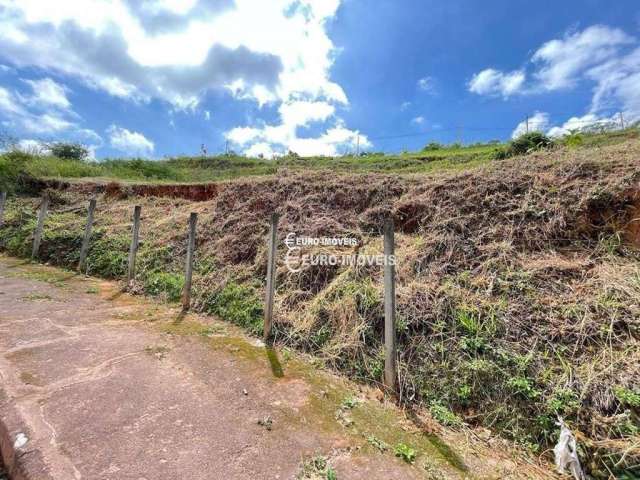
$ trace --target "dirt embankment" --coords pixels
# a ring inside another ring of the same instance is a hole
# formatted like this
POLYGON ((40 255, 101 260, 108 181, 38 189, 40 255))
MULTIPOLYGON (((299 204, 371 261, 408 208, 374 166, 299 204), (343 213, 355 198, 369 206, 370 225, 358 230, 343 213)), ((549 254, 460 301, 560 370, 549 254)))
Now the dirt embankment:
MULTIPOLYGON (((90 273, 120 276, 126 262, 131 205, 143 204, 143 247, 140 253, 139 290, 172 298, 179 295, 188 212, 199 212, 194 308, 216 314, 253 331, 260 332, 266 252, 265 239, 270 212, 281 213, 280 232, 312 236, 353 236, 359 240, 358 252, 380 253, 380 231, 385 215, 393 215, 397 227, 400 394, 403 402, 423 405, 442 423, 454 425, 464 422, 490 427, 534 450, 545 451, 557 438, 556 416, 562 416, 579 435, 588 467, 595 477, 607 478, 609 470, 621 474, 640 462, 638 412, 640 405, 640 292, 638 198, 640 175, 640 145, 636 141, 599 149, 558 150, 500 162, 463 173, 428 176, 295 174, 284 172, 277 177, 210 186, 213 190, 190 190, 191 186, 122 186, 101 197, 97 220, 99 237, 94 241, 89 259, 90 273)), ((379 383, 382 369, 382 271, 376 267, 311 267, 293 274, 282 263, 277 271, 276 340, 281 344, 312 352, 329 365, 365 382, 379 383)), ((71 187, 59 198, 59 211, 78 205, 77 215, 53 213, 43 247, 43 260, 72 265, 82 235, 84 203, 90 192, 71 187)), ((32 199, 9 207, 6 248, 16 254, 29 253, 28 240, 34 221, 32 199)))

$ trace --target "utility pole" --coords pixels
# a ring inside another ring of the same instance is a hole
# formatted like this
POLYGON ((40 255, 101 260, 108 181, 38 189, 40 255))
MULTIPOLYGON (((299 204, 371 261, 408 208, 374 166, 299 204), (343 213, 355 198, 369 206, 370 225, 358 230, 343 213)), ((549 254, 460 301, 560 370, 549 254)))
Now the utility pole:
POLYGON ((461 146, 462 145, 463 137, 463 125, 461 124, 459 125, 458 138, 458 142, 461 146))
POLYGON ((526 132, 528 135, 529 131, 529 117, 527 114, 526 119, 526 132))
POLYGON ((228 138, 225 143, 225 155, 228 155, 229 151, 229 143, 228 138))
POLYGON ((625 126, 624 122, 623 113, 621 112, 619 112, 620 123, 621 125, 621 129, 624 130, 625 126))
POLYGON ((359 156, 360 154, 360 136, 358 132, 357 136, 356 149, 356 156, 359 156))

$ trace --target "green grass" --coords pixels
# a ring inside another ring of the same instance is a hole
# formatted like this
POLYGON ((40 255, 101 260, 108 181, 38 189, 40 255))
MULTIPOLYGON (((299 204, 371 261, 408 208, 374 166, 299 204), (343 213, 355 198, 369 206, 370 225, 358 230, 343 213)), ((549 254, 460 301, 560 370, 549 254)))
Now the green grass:
MULTIPOLYGON (((466 146, 452 145, 439 148, 398 154, 370 153, 337 157, 300 157, 294 154, 275 159, 251 158, 235 155, 225 155, 205 157, 178 157, 159 160, 129 159, 109 159, 91 162, 62 159, 50 156, 35 156, 19 152, 11 152, 0 155, 0 189, 12 190, 21 182, 20 173, 37 178, 114 180, 126 182, 181 183, 197 183, 227 180, 242 177, 271 175, 283 168, 291 170, 309 170, 362 173, 368 172, 391 173, 427 173, 437 171, 459 170, 484 165, 494 160, 507 145, 498 143, 487 143, 466 146)), ((637 127, 624 130, 604 133, 580 133, 578 142, 575 138, 557 140, 557 144, 578 148, 586 148, 617 143, 640 136, 637 127)))

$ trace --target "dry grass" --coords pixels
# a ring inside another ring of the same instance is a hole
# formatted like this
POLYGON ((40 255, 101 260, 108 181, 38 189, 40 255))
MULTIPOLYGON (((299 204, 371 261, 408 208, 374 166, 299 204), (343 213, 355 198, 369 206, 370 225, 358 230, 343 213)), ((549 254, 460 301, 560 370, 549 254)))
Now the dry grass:
MULTIPOLYGON (((127 237, 133 204, 143 205, 139 290, 146 290, 150 281, 172 283, 156 276, 158 271, 181 275, 189 211, 199 212, 194 308, 214 313, 259 332, 266 259, 265 239, 270 211, 281 212, 281 239, 289 232, 312 236, 356 236, 361 254, 383 252, 379 234, 384 216, 392 213, 397 224, 399 357, 402 402, 427 406, 440 421, 487 426, 542 452, 555 440, 555 417, 560 414, 580 433, 591 473, 605 479, 610 471, 630 471, 638 465, 638 407, 620 399, 615 389, 638 392, 640 381, 640 275, 637 232, 631 227, 640 205, 640 145, 635 141, 601 148, 555 151, 499 162, 466 173, 424 176, 350 175, 281 172, 277 177, 225 183, 217 188, 214 198, 200 202, 158 197, 100 198, 96 227, 107 236, 127 237)), ((278 268, 276 342, 313 352, 328 365, 369 383, 379 383, 382 370, 382 270, 378 267, 312 267, 294 275, 281 263, 278 268)), ((81 231, 83 210, 51 216, 70 232, 67 237, 45 236, 45 260, 69 265, 81 231)), ((19 238, 19 226, 28 220, 33 199, 10 203, 6 238, 19 238)), ((89 193, 76 186, 59 196, 58 212, 83 202, 89 193)), ((4 248, 19 254, 19 240, 4 248)))

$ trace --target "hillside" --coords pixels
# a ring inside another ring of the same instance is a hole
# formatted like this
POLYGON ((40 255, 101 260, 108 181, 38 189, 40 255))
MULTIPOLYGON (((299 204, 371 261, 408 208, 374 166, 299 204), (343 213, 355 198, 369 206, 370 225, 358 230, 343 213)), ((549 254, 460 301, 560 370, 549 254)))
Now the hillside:
MULTIPOLYGON (((327 171, 345 173, 427 173, 462 170, 484 165, 505 155, 509 144, 488 143, 466 146, 433 144, 418 152, 405 152, 400 154, 364 153, 359 156, 349 155, 338 157, 300 157, 294 154, 274 159, 250 158, 233 154, 208 157, 190 157, 186 156, 157 160, 131 159, 111 159, 81 162, 40 155, 18 154, 11 160, 0 154, 0 189, 10 175, 20 170, 34 178, 69 179, 85 182, 89 180, 103 183, 112 180, 129 183, 199 183, 250 177, 272 175, 283 169, 291 171, 327 171)), ((583 148, 609 145, 640 138, 640 129, 632 127, 624 130, 602 133, 583 133, 557 140, 557 144, 583 148)))
MULTIPOLYGON (((595 478, 636 478, 640 461, 640 252, 640 145, 635 132, 618 137, 605 136, 576 148, 563 147, 505 160, 494 160, 486 146, 457 156, 450 153, 333 159, 246 160, 247 166, 224 166, 219 160, 175 160, 157 164, 158 169, 188 169, 190 177, 156 178, 165 181, 200 181, 246 174, 235 167, 266 176, 262 178, 240 179, 200 188, 196 203, 177 189, 112 184, 113 179, 139 180, 92 164, 79 175, 64 174, 41 159, 27 164, 27 173, 35 177, 101 177, 107 181, 48 183, 25 177, 16 186, 33 192, 10 197, 0 247, 15 256, 29 256, 38 199, 33 191, 51 185, 52 213, 47 221, 40 260, 72 268, 77 263, 88 197, 98 191, 96 225, 88 260, 88 274, 121 278, 126 268, 132 205, 142 205, 142 243, 136 291, 175 301, 182 287, 187 218, 191 211, 199 212, 194 308, 217 315, 258 334, 261 330, 268 218, 272 210, 281 213, 280 239, 290 232, 314 237, 350 235, 360 239, 360 252, 382 252, 380 233, 384 216, 391 214, 397 226, 400 402, 429 410, 436 420, 450 426, 484 426, 543 456, 557 439, 556 416, 561 415, 578 435, 583 462, 595 478), (410 175, 379 173, 386 170, 410 175)), ((276 343, 312 353, 326 365, 361 381, 379 383, 382 369, 382 272, 380 266, 312 267, 295 274, 281 264, 277 271, 276 343)), ((287 249, 280 245, 280 259, 287 249)))

